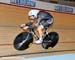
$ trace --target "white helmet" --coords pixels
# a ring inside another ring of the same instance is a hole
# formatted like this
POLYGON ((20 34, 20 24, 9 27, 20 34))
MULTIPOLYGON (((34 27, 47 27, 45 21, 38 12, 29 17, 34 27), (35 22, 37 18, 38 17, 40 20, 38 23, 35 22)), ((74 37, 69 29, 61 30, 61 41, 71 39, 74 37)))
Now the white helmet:
POLYGON ((30 10, 28 14, 28 16, 32 16, 37 17, 37 13, 38 14, 40 10, 30 10))

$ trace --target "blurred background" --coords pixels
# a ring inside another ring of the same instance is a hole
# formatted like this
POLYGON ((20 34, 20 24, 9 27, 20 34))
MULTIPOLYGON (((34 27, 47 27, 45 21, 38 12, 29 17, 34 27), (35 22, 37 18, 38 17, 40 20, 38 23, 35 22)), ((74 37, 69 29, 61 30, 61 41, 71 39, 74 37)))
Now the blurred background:
MULTIPOLYGON (((40 1, 52 3, 58 4, 71 6, 75 6, 75 0, 39 0, 40 1)), ((37 1, 38 1, 38 0, 37 0, 37 1)))

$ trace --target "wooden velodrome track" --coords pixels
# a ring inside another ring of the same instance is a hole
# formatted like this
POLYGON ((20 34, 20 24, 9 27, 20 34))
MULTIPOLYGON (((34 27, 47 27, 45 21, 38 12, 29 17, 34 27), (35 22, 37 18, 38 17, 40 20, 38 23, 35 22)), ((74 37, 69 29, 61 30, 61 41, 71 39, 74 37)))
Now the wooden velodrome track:
POLYGON ((27 14, 30 9, 30 8, 16 6, 5 4, 0 3, 0 56, 0 60, 2 60, 1 58, 4 57, 10 57, 14 56, 19 57, 17 56, 22 57, 20 56, 29 57, 42 56, 46 55, 44 56, 51 55, 66 54, 75 53, 75 15, 73 14, 58 13, 58 12, 49 11, 54 17, 54 21, 55 19, 53 26, 52 25, 51 30, 58 32, 60 37, 59 42, 56 46, 57 47, 55 47, 51 50, 45 50, 40 46, 42 45, 32 45, 32 47, 24 51, 18 51, 14 49, 13 44, 14 39, 16 35, 20 33, 22 31, 19 27, 19 25, 23 23, 28 22, 28 21, 27 17, 28 18, 27 14))

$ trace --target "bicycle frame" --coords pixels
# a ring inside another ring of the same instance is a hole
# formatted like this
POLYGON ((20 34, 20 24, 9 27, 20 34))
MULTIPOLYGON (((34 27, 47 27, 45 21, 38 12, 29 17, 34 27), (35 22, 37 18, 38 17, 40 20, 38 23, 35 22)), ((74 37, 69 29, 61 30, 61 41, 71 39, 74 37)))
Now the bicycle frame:
MULTIPOLYGON (((39 36, 37 36, 34 30, 35 29, 29 29, 29 33, 31 33, 34 37, 37 41, 39 38, 39 36)), ((48 28, 45 28, 45 31, 43 35, 43 39, 48 33, 48 28)))

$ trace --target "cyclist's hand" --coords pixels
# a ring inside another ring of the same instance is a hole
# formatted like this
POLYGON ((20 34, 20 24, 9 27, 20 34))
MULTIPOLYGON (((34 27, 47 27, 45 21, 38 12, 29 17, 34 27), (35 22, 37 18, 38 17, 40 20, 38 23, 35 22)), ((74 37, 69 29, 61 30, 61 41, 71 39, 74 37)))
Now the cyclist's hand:
POLYGON ((30 26, 26 26, 22 28, 25 30, 29 28, 29 27, 30 26))
POLYGON ((22 24, 21 23, 20 28, 24 28, 26 25, 27 24, 22 24))

